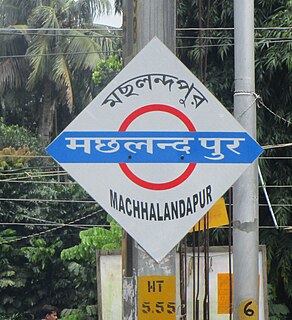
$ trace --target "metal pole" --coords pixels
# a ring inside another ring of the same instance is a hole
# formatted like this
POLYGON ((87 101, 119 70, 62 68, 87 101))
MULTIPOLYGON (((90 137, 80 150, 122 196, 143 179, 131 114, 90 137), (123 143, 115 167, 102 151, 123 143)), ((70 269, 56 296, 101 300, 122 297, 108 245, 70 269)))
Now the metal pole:
MULTIPOLYGON (((234 257, 233 265, 234 279, 234 319, 252 319, 258 319, 258 220, 258 187, 257 164, 255 161, 245 172, 234 185, 234 223, 233 239, 234 257)), ((234 0, 234 28, 235 50, 235 78, 234 111, 235 117, 251 136, 256 137, 256 106, 255 102, 254 41, 254 4, 253 0, 234 0)))
MULTIPOLYGON (((125 65, 156 35, 170 50, 175 51, 176 31, 176 0, 125 0, 123 3, 123 27, 124 31, 123 44, 123 51, 125 65)), ((137 299, 136 301, 131 300, 133 288, 137 294, 137 276, 158 275, 175 276, 176 272, 175 265, 175 249, 172 250, 159 264, 154 260, 133 240, 127 240, 127 246, 123 251, 123 259, 127 261, 127 265, 131 265, 134 270, 132 273, 128 270, 124 270, 123 285, 125 295, 123 295, 123 319, 132 320, 137 319, 137 299), (131 286, 131 293, 129 296, 127 290, 131 286), (131 274, 132 280, 125 276, 131 274), (128 302, 132 301, 132 306, 128 302), (128 262, 132 259, 132 263, 128 262)), ((138 295, 135 294, 136 300, 138 295)))

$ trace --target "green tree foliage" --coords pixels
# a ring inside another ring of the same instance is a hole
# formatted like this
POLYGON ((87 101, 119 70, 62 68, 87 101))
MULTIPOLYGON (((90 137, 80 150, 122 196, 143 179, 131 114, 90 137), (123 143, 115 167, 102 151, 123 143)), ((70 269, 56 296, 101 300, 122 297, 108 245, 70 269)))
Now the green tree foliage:
MULTIPOLYGON (((68 263, 68 271, 73 277, 76 290, 76 294, 81 302, 77 309, 65 309, 62 313, 62 319, 67 320, 81 320, 87 316, 95 315, 97 306, 90 305, 96 301, 96 251, 101 249, 106 250, 121 248, 122 236, 122 230, 112 218, 107 216, 108 227, 104 228, 98 227, 91 228, 80 232, 80 243, 69 248, 65 249, 61 252, 61 258, 68 263)), ((122 62, 120 57, 116 55, 112 55, 107 58, 99 61, 92 75, 93 80, 96 87, 96 91, 99 92, 107 85, 122 68, 122 62)))
MULTIPOLYGON (((93 28, 94 15, 109 11, 109 0, 86 0, 70 1, 66 0, 50 1, 37 1, 1 0, 0 5, 0 26, 9 27, 10 32, 1 32, 1 46, 0 53, 3 57, 0 62, 0 91, 3 95, 2 102, 3 113, 18 106, 18 108, 33 110, 37 116, 34 121, 37 126, 39 134, 43 137, 44 141, 48 141, 53 134, 54 118, 57 110, 66 106, 70 115, 74 109, 74 98, 82 91, 83 107, 92 97, 90 87, 90 75, 96 64, 102 55, 102 50, 111 50, 111 39, 105 36, 109 34, 105 29, 100 31, 96 29, 82 31, 82 28, 93 28), (20 92, 21 100, 14 96, 14 89, 20 92), (81 82, 80 79, 88 79, 81 82)), ((27 114, 29 121, 33 119, 27 114)))
POLYGON ((96 250, 108 250, 121 248, 122 242, 122 229, 109 215, 107 219, 109 224, 106 228, 98 227, 92 228, 87 230, 81 231, 79 235, 80 239, 80 243, 72 247, 65 249, 61 252, 61 259, 68 262, 68 269, 74 279, 74 284, 76 288, 76 293, 80 298, 78 309, 66 310, 64 319, 68 320, 75 319, 78 315, 80 320, 85 315, 89 316, 96 311, 97 305, 92 311, 92 302, 96 304, 96 250))
MULTIPOLYGON (((258 140, 263 146, 291 143, 292 101, 291 81, 292 77, 292 46, 291 41, 292 5, 291 1, 281 0, 274 1, 268 0, 257 0, 255 4, 255 25, 256 29, 255 40, 256 80, 256 92, 263 99, 258 101, 258 140)), ((233 82, 233 31, 225 28, 233 28, 233 7, 230 1, 216 1, 209 2, 210 6, 204 1, 200 17, 197 0, 189 0, 178 3, 179 19, 178 17, 179 28, 198 28, 201 24, 203 28, 214 28, 210 30, 205 29, 201 33, 195 30, 183 29, 179 30, 179 54, 183 62, 198 76, 204 81, 206 85, 231 112, 234 86, 233 82)), ((292 290, 292 276, 291 235, 283 230, 268 229, 260 231, 260 242, 267 245, 268 265, 268 282, 274 286, 275 294, 271 304, 280 304, 291 306, 292 290)), ((264 152, 264 156, 276 158, 271 160, 261 158, 259 162, 266 184, 270 186, 279 186, 279 188, 268 188, 271 202, 278 205, 275 209, 276 218, 279 225, 284 226, 292 225, 292 219, 290 207, 292 197, 291 190, 280 186, 291 186, 292 172, 291 159, 279 159, 275 157, 291 157, 291 147, 279 148, 272 147, 264 152)), ((267 207, 260 207, 260 225, 273 226, 273 222, 267 207)), ((215 242, 224 243, 224 238, 215 231, 215 242)), ((261 191, 260 196, 260 203, 266 203, 265 197, 261 191)), ((282 319, 286 317, 283 312, 282 319)))
POLYGON ((18 244, 17 230, 7 229, 0 233, 1 276, 0 291, 0 313, 6 314, 7 317, 17 313, 24 315, 25 314, 32 316, 36 311, 37 303, 45 303, 47 299, 59 300, 57 286, 62 284, 63 289, 71 285, 69 277, 62 277, 54 278, 54 271, 60 272, 62 267, 56 258, 55 250, 61 245, 60 240, 53 241, 53 244, 46 243, 46 241, 41 239, 34 239, 26 244, 29 246, 20 248, 18 244), (65 280, 67 282, 65 287, 64 285, 65 280))
POLYGON ((94 83, 97 87, 97 91, 100 92, 117 74, 122 68, 122 58, 117 55, 111 55, 105 59, 101 59, 98 63, 92 75, 92 78, 94 83))
POLYGON ((0 122, 1 143, 0 155, 5 163, 4 167, 0 169, 0 198, 7 201, 0 201, 0 272, 1 276, 0 287, 0 314, 17 319, 17 313, 24 319, 30 319, 42 305, 49 302, 61 308, 78 308, 81 298, 85 297, 93 305, 96 301, 94 296, 88 297, 86 292, 78 289, 75 284, 76 278, 80 277, 84 281, 82 273, 77 274, 68 272, 69 263, 60 260, 60 254, 62 250, 78 243, 79 226, 71 226, 74 221, 89 224, 102 224, 106 222, 104 213, 97 204, 93 203, 80 202, 80 200, 92 200, 74 181, 59 175, 59 169, 51 160, 35 157, 35 151, 43 145, 26 130, 18 126, 7 126, 0 122))
POLYGON ((97 227, 82 231, 81 231, 79 235, 80 239, 80 243, 78 245, 69 248, 62 251, 61 258, 65 260, 73 261, 86 261, 92 264, 95 262, 95 256, 96 250, 100 249, 104 250, 108 250, 121 248, 122 240, 122 231, 120 226, 108 215, 109 228, 103 228, 97 227))
POLYGON ((115 13, 121 13, 122 10, 123 0, 115 0, 114 5, 115 9, 115 13))
MULTIPOLYGON (((6 122, 23 124, 31 128, 37 124, 42 128, 40 110, 55 111, 47 114, 48 122, 52 126, 52 115, 57 113, 59 125, 54 124, 58 131, 91 99, 92 89, 89 84, 94 70, 93 78, 98 92, 120 69, 120 60, 114 55, 97 63, 102 56, 97 55, 77 55, 78 51, 90 50, 97 51, 103 47, 102 38, 97 42, 91 39, 101 36, 94 32, 81 32, 79 28, 92 26, 92 12, 99 1, 42 1, 41 7, 39 1, 1 0, 0 5, 1 26, 17 26, 17 31, 0 33, 2 43, 0 54, 5 57, 0 61, 0 78, 1 110, 6 122), (51 26, 71 29, 65 32, 44 30, 30 31, 27 26, 38 28, 51 26), (25 58, 8 58, 12 54, 25 55, 25 58), (67 53, 63 55, 51 55, 59 52, 67 53)), ((79 228, 20 225, 9 228, 5 225, 0 227, 0 274, 0 307, 5 319, 25 319, 25 312, 33 313, 40 305, 49 301, 64 310, 64 319, 81 319, 96 312, 95 281, 95 249, 115 248, 120 245, 121 233, 111 220, 109 228, 95 228, 79 232, 79 228), (62 260, 58 259, 62 251, 62 260)), ((66 224, 78 219, 89 224, 105 224, 105 213, 95 204, 61 202, 60 199, 89 200, 88 195, 69 179, 57 174, 59 168, 51 160, 41 160, 34 157, 34 153, 42 155, 43 146, 36 137, 31 136, 28 131, 16 126, 7 127, 0 120, 0 137, 1 161, 5 161, 0 170, 0 197, 23 200, 34 199, 44 199, 48 201, 10 201, 0 202, 0 220, 9 223, 27 223, 37 219, 66 224), (56 173, 56 177, 48 179, 42 175, 43 169, 56 173), (44 183, 35 185, 35 178, 44 183), (19 161, 19 155, 29 156, 19 161), (93 217, 93 212, 100 212, 93 217)), ((291 98, 291 27, 291 0, 257 0, 255 4, 255 23, 257 28, 270 27, 256 30, 256 82, 257 92, 262 98, 258 111, 258 140, 263 146, 291 142, 291 123, 292 119, 291 98)), ((226 0, 204 2, 200 16, 197 0, 178 1, 178 28, 182 28, 178 33, 178 56, 196 74, 231 112, 233 103, 233 31, 228 29, 233 27, 233 3, 226 0), (192 28, 200 26, 208 28, 200 33, 192 28)), ((287 307, 292 306, 291 235, 282 230, 269 229, 260 233, 261 243, 267 245, 268 263, 268 280, 271 285, 270 298, 270 311, 275 320, 289 318, 287 307)), ((292 184, 291 160, 261 159, 260 164, 267 185, 283 186, 292 184)), ((291 225, 292 216, 287 204, 291 204, 291 193, 288 188, 268 188, 272 203, 281 204, 274 209, 279 226, 291 225)), ((264 155, 274 157, 291 157, 291 148, 269 148, 264 155)), ((260 225, 273 226, 269 211, 264 207, 260 207, 260 225)), ((227 238, 215 231, 211 242, 224 244, 227 238)), ((116 10, 120 10, 122 0, 116 0, 116 10)), ((265 203, 264 195, 260 194, 260 202, 265 203)))
POLYGON ((18 125, 8 125, 4 123, 3 118, 0 118, 0 137, 1 135, 0 144, 0 149, 2 150, 7 147, 13 147, 17 149, 22 147, 27 148, 31 150, 34 150, 39 153, 43 153, 44 147, 43 143, 34 135, 28 130, 18 125))
MULTIPOLYGON (((292 73, 292 44, 285 39, 291 38, 291 30, 285 28, 292 24, 292 1, 282 1, 269 15, 265 15, 261 25, 268 27, 278 27, 274 29, 268 29, 264 35, 258 35, 260 40, 256 48, 257 82, 259 94, 263 97, 263 102, 258 112, 258 122, 259 126, 258 135, 262 145, 277 145, 291 142, 292 108, 292 93, 291 89, 292 73), (270 42, 265 41, 265 39, 275 39, 270 42)), ((291 307, 292 297, 292 277, 291 273, 292 259, 291 250, 292 246, 291 235, 284 230, 275 230, 271 231, 263 230, 261 234, 261 241, 267 245, 269 281, 273 286, 275 291, 275 303, 285 304, 291 307)), ((260 164, 267 185, 283 186, 292 184, 292 171, 291 160, 285 159, 261 160, 260 164)), ((268 189, 272 203, 281 204, 274 209, 278 224, 282 226, 288 226, 292 224, 291 210, 287 205, 291 204, 292 198, 291 189, 280 187, 278 188, 268 189)), ((291 157, 291 146, 283 148, 271 148, 265 152, 265 156, 274 157, 291 157)), ((261 224, 272 224, 268 210, 261 210, 261 224)), ((267 3, 261 2, 261 10, 266 9, 267 3)), ((264 199, 263 194, 260 199, 264 199)))
POLYGON ((279 320, 286 319, 287 315, 289 314, 289 310, 287 306, 282 304, 279 304, 276 302, 277 300, 276 294, 274 289, 270 284, 268 287, 268 291, 269 311, 269 320, 279 320))

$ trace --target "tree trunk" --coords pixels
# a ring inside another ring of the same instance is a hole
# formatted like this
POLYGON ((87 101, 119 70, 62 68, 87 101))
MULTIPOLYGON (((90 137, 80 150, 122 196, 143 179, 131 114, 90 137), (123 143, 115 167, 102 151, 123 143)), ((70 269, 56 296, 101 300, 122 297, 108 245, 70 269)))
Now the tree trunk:
POLYGON ((43 102, 41 105, 39 121, 39 125, 38 132, 43 142, 48 143, 50 140, 52 134, 54 122, 54 117, 56 106, 56 100, 53 98, 52 93, 52 83, 49 81, 46 85, 44 89, 44 95, 43 102))

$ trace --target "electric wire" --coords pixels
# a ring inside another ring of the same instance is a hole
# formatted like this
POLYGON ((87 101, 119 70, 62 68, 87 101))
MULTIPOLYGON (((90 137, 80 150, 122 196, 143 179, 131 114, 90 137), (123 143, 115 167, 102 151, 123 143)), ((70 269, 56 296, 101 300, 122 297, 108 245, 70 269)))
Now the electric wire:
MULTIPOLYGON (((63 200, 41 199, 28 199, 0 198, 0 201, 38 201, 53 202, 96 203, 95 201, 87 200, 63 200)), ((257 42, 262 44, 271 42, 275 43, 279 43, 292 42, 292 39, 284 38, 280 40, 276 38, 267 38, 263 41, 257 42)), ((291 125, 291 121, 284 118, 278 115, 269 108, 262 102, 261 105, 262 106, 276 117, 291 125)), ((255 28, 255 30, 292 30, 292 27, 266 27, 264 28, 255 28)), ((275 148, 288 147, 292 145, 292 143, 285 143, 287 144, 271 145, 267 145, 262 148, 268 149, 275 148)), ((106 51, 84 52, 78 52, 72 54, 86 54, 100 53, 121 52, 119 49, 114 51, 106 51)), ((200 28, 202 30, 223 30, 225 31, 234 30, 234 28, 200 28)), ((272 160, 283 159, 292 159, 292 157, 260 157, 260 159, 268 159, 272 160)), ((177 31, 197 31, 200 29, 198 28, 177 28, 177 31)), ((13 55, 9 56, 0 56, 0 58, 23 57, 34 56, 36 55, 13 55)), ((221 45, 211 44, 203 47, 224 46, 232 46, 233 44, 228 43, 226 44, 219 44, 221 45)), ((0 182, 16 182, 21 183, 25 182, 29 183, 33 183, 33 181, 11 181, 4 179, 5 180, 0 180, 0 182)), ((48 53, 43 56, 58 55, 60 54, 65 55, 73 55, 70 53, 48 53)), ((58 227, 45 232, 50 232, 59 228, 71 225, 70 224, 59 224, 58 227)), ((289 185, 285 186, 267 186, 265 187, 275 188, 292 187, 289 185)), ((290 207, 292 204, 271 204, 274 206, 286 206, 290 207)), ((61 173, 60 172, 52 173, 52 172, 48 174, 51 176, 55 175, 66 174, 65 172, 61 173)), ((182 46, 178 48, 191 48, 202 47, 198 45, 199 46, 182 46)), ((33 236, 37 236, 45 233, 43 232, 37 234, 15 240, 16 241, 33 236)), ((34 158, 51 158, 48 156, 34 156, 34 158)), ((260 226, 260 228, 274 228, 274 226, 260 226)), ((277 226, 280 228, 292 228, 292 226, 277 226)), ((210 39, 216 40, 216 37, 206 37, 206 39, 210 39)), ((79 225, 82 226, 104 226, 102 225, 79 225)), ((40 226, 43 224, 23 224, 26 225, 36 225, 40 226)), ((36 31, 41 29, 25 29, 27 30, 36 31)), ((112 29, 115 31, 120 31, 123 29, 112 29)), ((21 157, 25 158, 26 156, 11 156, 13 157, 21 157)), ((56 30, 60 30, 64 31, 67 29, 53 29, 56 30)), ((88 30, 95 31, 98 29, 87 29, 88 30)), ((39 183, 49 183, 47 182, 39 181, 39 183)), ((258 204, 261 206, 266 206, 268 205, 262 204, 258 204)), ((1 223, 6 224, 13 225, 13 223, 1 223)), ((224 39, 231 40, 234 38, 226 38, 224 39)), ((30 179, 36 176, 29 176, 30 179)), ((47 223, 43 226, 47 226, 50 224, 47 223)), ((3 156, 12 157, 9 155, 5 155, 3 156)), ((51 225, 56 225, 56 223, 52 223, 51 225)), ((42 177, 47 176, 45 173, 42 177)), ((4 30, 4 28, 0 28, 0 30, 4 30)), ((57 181, 53 183, 61 183, 57 181)), ((15 29, 11 29, 12 31, 17 30, 15 29)), ((27 158, 32 158, 28 155, 27 158)), ((86 29, 79 29, 83 31, 86 29)), ((77 28, 72 30, 78 30, 77 28)), ((263 40, 260 37, 259 40, 263 40)), ((73 182, 67 182, 70 183, 75 183, 73 182)), ((184 37, 179 37, 182 39, 184 37)), ((81 220, 78 219, 74 221, 81 220)), ((80 219, 84 219, 84 217, 80 219)))
MULTIPOLYGON (((202 28, 196 27, 187 27, 185 28, 176 28, 177 31, 207 31, 205 30, 212 31, 234 31, 234 27, 200 27, 202 28)), ((254 30, 259 31, 265 31, 278 30, 276 31, 283 30, 291 30, 292 32, 292 27, 290 26, 276 27, 272 26, 269 26, 265 27, 255 27, 254 30)))
POLYGON ((58 203, 84 203, 88 204, 97 203, 96 201, 92 200, 77 200, 59 199, 39 199, 33 198, 29 199, 19 198, 0 198, 0 202, 2 201, 6 201, 25 202, 39 202, 58 203))
MULTIPOLYGON (((69 56, 83 55, 94 54, 101 54, 106 56, 110 54, 116 53, 120 55, 122 54, 122 50, 102 50, 98 51, 76 52, 63 52, 36 54, 22 54, 4 55, 0 56, 0 59, 21 58, 39 57, 60 56, 58 55, 69 56)), ((219 44, 202 44, 204 45, 197 44, 186 46, 177 46, 177 49, 191 49, 200 48, 221 47, 226 47, 230 46, 232 47, 235 45, 232 43, 221 43, 219 44)), ((254 44, 263 44, 278 43, 282 44, 285 43, 289 44, 292 43, 292 39, 290 40, 285 40, 263 41, 257 42, 254 44)))
POLYGON ((89 217, 102 211, 102 209, 101 209, 89 214, 85 216, 74 220, 64 225, 57 226, 48 230, 43 231, 25 236, 14 239, 6 240, 0 242, 0 244, 6 244, 15 242, 32 238, 40 236, 68 226, 69 225, 71 225, 79 221, 89 217))
MULTIPOLYGON (((44 184, 63 185, 78 185, 78 183, 74 181, 47 181, 33 180, 29 181, 13 180, 0 180, 0 183, 25 184, 44 184)), ((292 188, 292 185, 266 185, 266 188, 292 188)))
MULTIPOLYGON (((55 33, 50 34, 46 33, 42 34, 36 33, 38 34, 32 33, 18 33, 18 34, 6 32, 5 33, 1 32, 0 36, 5 35, 17 36, 21 36, 21 37, 29 35, 33 35, 41 37, 53 37, 76 38, 86 38, 105 39, 109 38, 109 39, 113 38, 114 39, 122 39, 122 36, 114 35, 102 35, 86 34, 82 35, 62 34, 53 34, 55 33)), ((234 40, 234 36, 201 36, 203 37, 195 36, 178 36, 175 38, 183 40, 191 40, 189 39, 196 40, 200 39, 207 40, 234 40)), ((292 38, 288 37, 255 37, 255 41, 256 43, 267 42, 280 41, 291 42, 292 38)))
POLYGON ((122 28, 118 28, 110 27, 107 26, 103 28, 42 28, 44 27, 38 28, 26 28, 8 27, 4 27, 0 28, 0 31, 44 31, 78 31, 83 32, 102 31, 123 31, 123 29, 122 28))
MULTIPOLYGON (((22 217, 36 221, 44 222, 42 224, 38 224, 41 225, 56 224, 60 225, 62 224, 53 221, 43 219, 30 216, 24 214, 20 214, 22 217)), ((26 224, 25 222, 24 224, 26 224)), ((65 223, 61 223, 63 224, 65 223)))
MULTIPOLYGON (((121 39, 122 37, 123 36, 115 35, 108 35, 88 34, 73 34, 75 35, 68 33, 69 34, 43 33, 44 34, 37 32, 39 33, 31 33, 27 32, 23 33, 23 32, 18 33, 8 32, 1 32, 1 29, 0 32, 0 36, 4 35, 18 36, 24 37, 28 35, 43 37, 56 37, 60 38, 64 37, 65 38, 88 38, 105 39, 109 38, 109 39, 113 38, 114 39, 121 39)), ((75 31, 75 29, 70 30, 73 31, 75 31)))
MULTIPOLYGON (((43 174, 35 175, 29 175, 29 173, 28 172, 26 177, 21 176, 22 181, 26 181, 22 179, 26 179, 40 178, 47 177, 54 177, 64 176, 70 175, 66 172, 59 172, 61 173, 56 172, 56 173, 43 174)), ((2 182, 6 181, 6 182, 15 180, 16 179, 20 179, 17 177, 13 178, 12 178, 0 180, 0 182, 2 182)))
POLYGON ((123 51, 119 50, 102 50, 100 51, 96 51, 78 52, 70 52, 72 53, 64 52, 53 53, 35 54, 28 54, 10 55, 4 55, 0 56, 0 59, 17 58, 22 58, 33 57, 40 56, 38 57, 45 56, 43 57, 54 56, 62 55, 67 56, 81 55, 96 54, 102 54, 107 55, 113 53, 120 53, 123 51))
MULTIPOLYGON (((85 227, 83 228, 102 227, 109 227, 109 225, 107 224, 76 224, 56 223, 43 223, 45 224, 37 223, 27 223, 7 222, 0 222, 0 225, 20 226, 27 226, 44 227, 53 226, 70 227, 75 228, 79 227, 80 228, 85 227)), ((292 230, 292 225, 282 225, 278 226, 270 225, 271 226, 264 225, 260 225, 259 228, 262 229, 279 229, 277 228, 286 229, 291 228, 292 230)), ((217 227, 213 229, 224 229, 229 228, 226 226, 219 226, 217 227)))
POLYGON ((44 224, 40 223, 26 223, 8 222, 0 222, 0 225, 20 226, 33 226, 40 227, 57 226, 61 226, 75 228, 83 228, 102 227, 108 226, 109 225, 101 224, 79 224, 69 225, 65 223, 49 223, 49 222, 44 224))
MULTIPOLYGON (((116 53, 121 54, 123 50, 98 50, 100 51, 76 52, 55 52, 39 54, 20 54, 4 55, 0 56, 0 59, 17 58, 26 58, 40 56, 38 57, 44 56, 48 56, 69 55, 73 56, 76 55, 99 54, 110 55, 108 54, 116 53)), ((292 42, 292 38, 282 37, 284 38, 278 37, 270 37, 266 38, 255 38, 255 45, 263 44, 278 43, 282 43, 280 44, 286 43, 290 44, 292 42)), ((234 44, 227 42, 228 43, 208 44, 203 44, 203 43, 185 46, 177 46, 177 49, 189 49, 200 48, 219 47, 234 46, 234 44)), ((205 37, 193 37, 193 39, 218 40, 233 40, 235 37, 205 37)), ((44 34, 43 36, 58 36, 53 34, 44 34)), ((92 37, 92 35, 84 35, 84 37, 92 37)), ((185 39, 185 37, 178 37, 178 39, 185 39)), ((101 38, 105 38, 107 36, 100 36, 101 38)), ((23 35, 22 33, 18 35, 23 35)), ((62 36, 67 36, 66 34, 62 36)))
MULTIPOLYGON (((97 31, 123 31, 123 28, 118 28, 106 26, 101 28, 100 27, 86 28, 29 28, 31 27, 26 28, 8 27, 4 27, 0 28, 0 31, 24 31, 22 30, 31 31, 41 31, 39 30, 48 31, 80 31, 84 32, 97 31)), ((233 31, 235 27, 200 27, 202 28, 196 27, 186 27, 184 28, 176 28, 176 31, 201 31, 199 30, 206 31, 206 30, 213 31, 233 31)), ((279 27, 275 26, 267 26, 265 27, 255 27, 254 30, 259 31, 269 31, 273 30, 277 31, 281 30, 285 31, 286 30, 291 30, 292 32, 292 27, 290 26, 283 26, 279 27)))
POLYGON ((279 148, 291 147, 292 146, 292 142, 288 143, 286 143, 275 145, 267 145, 261 147, 266 150, 270 149, 279 148))
MULTIPOLYGON (((31 156, 15 155, 5 154, 0 154, 0 159, 3 158, 29 158, 29 160, 40 158, 45 158, 50 159, 56 161, 50 156, 39 156, 37 155, 31 156)), ((292 142, 288 142, 286 143, 275 144, 271 144, 264 146, 261 147, 269 149, 275 148, 290 147, 292 144, 292 142)), ((34 167, 24 167, 26 168, 21 168, 10 170, 0 170, 0 174, 3 173, 8 174, 12 172, 11 174, 17 173, 17 171, 21 171, 27 169, 34 169, 34 167)), ((276 156, 270 157, 261 156, 260 158, 265 159, 272 159, 276 160, 285 159, 292 159, 292 155, 291 157, 280 157, 276 156)), ((273 115, 290 125, 292 124, 290 120, 284 118, 279 116, 270 110, 269 110, 273 115)), ((62 171, 63 173, 67 171, 62 171)), ((56 171, 56 173, 58 172, 60 171, 56 171)), ((242 116, 242 115, 243 114, 239 115, 242 116)), ((52 166, 49 167, 52 168, 52 166)), ((1 148, 0 151, 1 153, 1 148)))
MULTIPOLYGON (((97 204, 98 203, 94 200, 78 200, 58 199, 39 199, 31 198, 33 199, 23 198, 0 198, 0 202, 3 201, 25 202, 39 202, 58 203, 76 203, 93 204, 93 203, 97 204)), ((277 207, 291 207, 292 205, 292 204, 282 203, 275 203, 271 205, 277 207)), ((260 203, 259 206, 265 207, 268 204, 260 203)))
POLYGON ((260 96, 260 99, 258 101, 259 107, 263 107, 264 108, 268 111, 273 115, 284 122, 288 124, 286 125, 291 125, 292 123, 291 121, 281 116, 280 116, 271 109, 272 108, 267 107, 263 101, 263 100, 260 96))
MULTIPOLYGON (((283 157, 275 156, 270 157, 262 156, 259 158, 266 159, 282 160, 285 159, 292 159, 292 156, 283 157)), ((0 153, 0 160, 3 157, 21 158, 23 158, 23 156, 19 155, 1 155, 0 153)), ((269 146, 277 148, 277 147, 283 145, 281 144, 276 144, 274 145, 269 145, 269 146)), ((10 173, 9 172, 9 170, 0 170, 0 174, 6 172, 10 173)), ((32 156, 31 159, 39 158, 39 156, 32 156)), ((52 157, 48 156, 47 158, 54 160, 52 157)), ((15 170, 22 170, 24 169, 22 168, 20 168, 18 169, 15 170)), ((27 168, 23 168, 25 169, 29 169, 29 167, 25 167, 27 168)), ((288 142, 289 145, 292 142, 288 142)), ((0 150, 1 152, 1 148, 0 150)), ((15 171, 14 169, 13 171, 15 171)))

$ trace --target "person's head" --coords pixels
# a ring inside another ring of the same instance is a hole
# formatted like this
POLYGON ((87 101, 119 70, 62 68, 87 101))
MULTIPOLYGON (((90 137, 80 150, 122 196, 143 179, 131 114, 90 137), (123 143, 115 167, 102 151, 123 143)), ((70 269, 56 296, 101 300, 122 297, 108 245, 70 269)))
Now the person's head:
POLYGON ((58 313, 58 309, 54 306, 48 305, 44 305, 42 308, 41 313, 42 319, 51 320, 56 320, 58 318, 57 313, 58 313))

